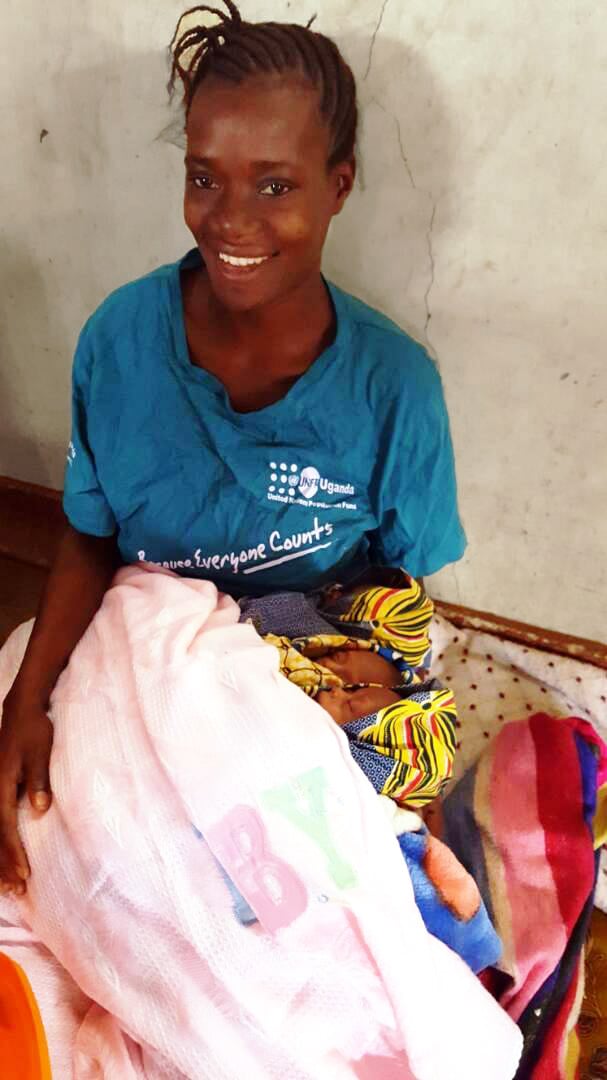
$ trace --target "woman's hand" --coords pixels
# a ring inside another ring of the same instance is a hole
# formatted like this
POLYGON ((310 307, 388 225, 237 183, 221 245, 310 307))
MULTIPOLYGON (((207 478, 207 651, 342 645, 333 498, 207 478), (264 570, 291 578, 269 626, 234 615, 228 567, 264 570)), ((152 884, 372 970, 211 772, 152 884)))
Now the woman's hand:
POLYGON ((24 894, 30 866, 17 829, 17 805, 22 789, 26 791, 34 808, 41 812, 47 811, 51 801, 49 767, 53 738, 53 727, 45 710, 38 704, 20 702, 11 692, 6 698, 2 713, 2 726, 0 730, 0 893, 12 891, 19 895, 24 894))
POLYGON ((4 704, 0 734, 0 891, 10 889, 22 895, 29 872, 27 858, 17 831, 17 805, 22 789, 27 790, 34 809, 44 812, 51 802, 49 766, 53 737, 53 728, 47 714, 47 707, 58 678, 98 608, 119 564, 116 536, 101 538, 85 535, 68 526, 61 543, 43 595, 39 611, 20 670, 4 704))

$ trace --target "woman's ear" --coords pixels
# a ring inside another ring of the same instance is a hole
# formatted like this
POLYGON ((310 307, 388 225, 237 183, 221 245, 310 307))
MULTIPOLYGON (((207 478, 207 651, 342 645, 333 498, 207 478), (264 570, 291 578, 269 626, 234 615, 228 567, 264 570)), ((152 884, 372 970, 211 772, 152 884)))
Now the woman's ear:
POLYGON ((350 160, 342 162, 335 166, 333 172, 333 177, 335 184, 335 194, 336 196, 333 214, 336 215, 340 213, 344 205, 354 186, 356 171, 356 163, 354 157, 350 160))

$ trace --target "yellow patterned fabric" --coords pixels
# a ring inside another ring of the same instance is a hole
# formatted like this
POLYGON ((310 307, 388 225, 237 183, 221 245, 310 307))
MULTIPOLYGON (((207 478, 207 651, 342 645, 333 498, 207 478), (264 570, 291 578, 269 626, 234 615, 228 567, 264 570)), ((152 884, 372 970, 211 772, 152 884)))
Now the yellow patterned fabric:
POLYGON ((578 1031, 581 1047, 581 1056, 579 1074, 580 1080, 607 1080, 607 915, 595 909, 592 920, 586 955, 586 974, 585 997, 578 1025, 578 1031))
POLYGON ((456 708, 453 693, 436 683, 424 683, 425 673, 421 668, 428 659, 430 648, 429 630, 434 606, 418 582, 403 573, 398 587, 373 586, 358 589, 350 596, 337 587, 321 613, 337 626, 335 633, 323 632, 295 638, 267 634, 263 637, 279 651, 281 673, 308 695, 315 698, 319 692, 345 686, 340 676, 323 667, 322 657, 336 650, 369 650, 380 654, 398 667, 402 681, 397 691, 402 700, 378 712, 343 726, 353 755, 378 792, 410 807, 422 807, 439 795, 452 773, 455 745, 456 708))
POLYGON ((266 633, 264 640, 275 646, 279 653, 281 672, 292 682, 310 696, 315 697, 319 691, 331 689, 342 686, 342 679, 315 661, 308 651, 315 655, 322 655, 334 650, 347 647, 358 648, 368 648, 367 642, 354 642, 340 635, 317 635, 304 641, 296 646, 295 640, 266 633))
MULTIPOLYGON (((343 680, 337 675, 326 668, 316 659, 337 650, 363 650, 380 652, 379 644, 365 640, 356 640, 339 635, 319 634, 300 639, 291 639, 267 633, 263 639, 277 648, 280 658, 280 670, 288 679, 310 696, 315 697, 318 692, 344 686, 343 680)), ((422 680, 413 670, 405 668, 401 672, 402 686, 420 684, 422 680)), ((395 650, 390 650, 390 658, 394 655, 395 650)), ((382 649, 382 654, 386 656, 386 651, 382 649)))
POLYGON ((401 805, 413 808, 425 806, 440 794, 445 784, 451 777, 456 746, 455 733, 456 707, 453 693, 448 689, 436 689, 422 687, 413 690, 399 702, 378 711, 376 715, 347 725, 345 730, 352 744, 355 739, 356 749, 355 756, 366 763, 365 771, 380 793, 391 798, 401 805), (393 763, 387 776, 379 761, 374 764, 365 751, 367 747, 393 763), (374 781, 381 778, 381 785, 374 781))
POLYGON ((264 635, 266 640, 279 650, 281 671, 291 681, 310 696, 343 685, 339 678, 313 659, 339 649, 364 649, 382 653, 386 658, 395 659, 402 671, 402 686, 421 681, 413 672, 426 661, 431 647, 429 629, 434 610, 433 603, 416 580, 403 573, 401 585, 397 588, 373 586, 358 590, 349 597, 342 595, 341 614, 332 616, 330 604, 324 614, 345 631, 341 635, 338 630, 333 634, 323 633, 291 638, 269 634, 264 635), (355 636, 345 633, 349 628, 355 636))
POLYGON ((405 661, 413 668, 421 666, 430 649, 429 630, 434 611, 434 605, 418 582, 407 575, 403 575, 405 584, 397 588, 389 588, 382 586, 367 588, 356 593, 347 612, 339 617, 339 623, 361 625, 369 628, 370 639, 385 647, 398 651, 405 661))
POLYGON ((597 805, 594 822, 594 827, 595 851, 607 844, 607 782, 603 784, 597 795, 597 805))

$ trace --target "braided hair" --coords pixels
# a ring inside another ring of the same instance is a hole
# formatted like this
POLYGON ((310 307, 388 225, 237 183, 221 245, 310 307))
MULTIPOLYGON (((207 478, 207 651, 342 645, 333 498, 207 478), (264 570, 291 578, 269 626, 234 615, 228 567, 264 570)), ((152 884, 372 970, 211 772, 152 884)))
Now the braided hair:
POLYGON ((318 91, 320 113, 330 133, 328 169, 341 162, 354 160, 358 117, 355 80, 351 70, 333 41, 327 37, 310 29, 313 18, 307 26, 295 24, 271 22, 251 23, 243 20, 233 0, 222 0, 228 14, 208 5, 198 5, 183 13, 179 20, 169 48, 172 59, 169 92, 173 94, 177 78, 183 84, 183 104, 187 116, 196 92, 205 79, 211 76, 239 83, 249 76, 268 74, 297 74, 318 91), (210 26, 202 24, 181 31, 183 19, 199 13, 218 16, 219 21, 210 26))

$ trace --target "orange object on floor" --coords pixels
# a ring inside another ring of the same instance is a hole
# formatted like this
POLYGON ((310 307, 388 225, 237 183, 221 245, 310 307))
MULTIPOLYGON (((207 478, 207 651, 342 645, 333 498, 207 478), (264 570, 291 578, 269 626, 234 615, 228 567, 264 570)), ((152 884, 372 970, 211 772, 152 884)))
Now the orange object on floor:
POLYGON ((27 977, 21 967, 0 952, 0 1061, 2 1065, 2 1080, 51 1080, 51 1074, 47 1043, 39 1011, 27 977))

